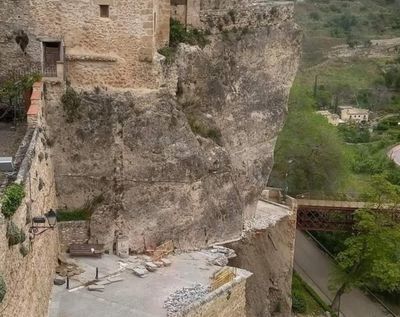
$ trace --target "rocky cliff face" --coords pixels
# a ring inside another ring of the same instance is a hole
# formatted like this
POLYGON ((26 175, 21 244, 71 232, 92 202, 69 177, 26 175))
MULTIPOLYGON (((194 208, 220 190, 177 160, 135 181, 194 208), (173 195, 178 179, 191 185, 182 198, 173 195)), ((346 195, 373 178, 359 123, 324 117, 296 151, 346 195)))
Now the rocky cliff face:
POLYGON ((138 250, 155 245, 167 239, 173 239, 178 247, 188 249, 240 236, 244 218, 252 216, 259 193, 267 182, 273 161, 273 151, 277 135, 281 128, 286 114, 288 93, 298 65, 300 34, 293 21, 293 8, 291 4, 220 1, 210 3, 203 1, 200 17, 204 28, 210 32, 210 44, 203 49, 193 46, 181 45, 173 65, 165 65, 165 88, 157 91, 108 91, 104 89, 83 92, 78 118, 67 124, 60 100, 64 87, 48 86, 47 97, 47 117, 51 130, 57 186, 60 202, 69 207, 78 207, 102 192, 106 200, 93 214, 91 224, 92 239, 111 247, 116 233, 122 233, 129 236, 132 250, 138 250))

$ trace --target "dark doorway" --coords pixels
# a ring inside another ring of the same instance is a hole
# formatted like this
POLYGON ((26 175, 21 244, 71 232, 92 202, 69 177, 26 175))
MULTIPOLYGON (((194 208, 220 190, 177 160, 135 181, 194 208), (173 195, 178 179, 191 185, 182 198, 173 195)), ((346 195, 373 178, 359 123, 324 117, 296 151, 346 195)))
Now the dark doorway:
POLYGON ((57 62, 61 60, 61 43, 59 42, 43 42, 43 49, 44 53, 43 62, 43 76, 46 77, 57 77, 57 62))

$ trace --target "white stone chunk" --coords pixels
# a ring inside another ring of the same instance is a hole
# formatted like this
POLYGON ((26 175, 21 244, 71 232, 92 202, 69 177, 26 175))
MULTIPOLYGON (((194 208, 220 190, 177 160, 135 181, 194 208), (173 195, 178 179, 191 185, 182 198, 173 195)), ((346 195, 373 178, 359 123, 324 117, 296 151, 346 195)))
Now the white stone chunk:
POLYGON ((110 282, 108 283, 114 283, 123 281, 124 279, 120 277, 110 277, 106 279, 110 282))
POLYGON ((169 266, 173 263, 168 259, 165 258, 161 259, 161 261, 162 262, 164 266, 169 266))
POLYGON ((145 276, 148 272, 146 268, 142 267, 137 267, 133 269, 133 273, 137 276, 140 277, 145 277, 145 276))
POLYGON ((158 268, 156 264, 152 262, 146 262, 145 265, 146 269, 151 272, 153 272, 157 270, 157 268, 158 268))

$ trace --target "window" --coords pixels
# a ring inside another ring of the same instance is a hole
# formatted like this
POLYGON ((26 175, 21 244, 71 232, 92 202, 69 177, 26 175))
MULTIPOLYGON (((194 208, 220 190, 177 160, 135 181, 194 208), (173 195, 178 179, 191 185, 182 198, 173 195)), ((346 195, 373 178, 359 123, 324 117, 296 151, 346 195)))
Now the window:
POLYGON ((109 5, 100 5, 100 17, 107 18, 109 17, 109 5))

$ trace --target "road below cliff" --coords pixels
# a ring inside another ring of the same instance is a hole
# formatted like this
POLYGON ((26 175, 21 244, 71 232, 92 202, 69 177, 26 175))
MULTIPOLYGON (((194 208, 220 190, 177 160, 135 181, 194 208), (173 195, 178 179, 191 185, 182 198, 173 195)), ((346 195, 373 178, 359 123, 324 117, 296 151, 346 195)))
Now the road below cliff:
MULTIPOLYGON (((329 283, 329 278, 334 264, 331 258, 326 254, 308 237, 302 232, 297 229, 296 236, 294 270, 300 275, 302 279, 310 285, 326 303, 331 303, 334 297, 334 292, 330 291, 328 287, 329 283)), ((382 306, 372 300, 358 289, 354 289, 349 293, 344 294, 341 299, 341 308, 342 316, 347 317, 377 317, 390 316, 382 306)))

